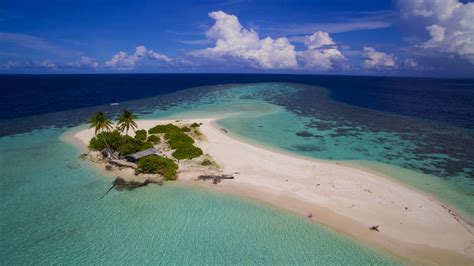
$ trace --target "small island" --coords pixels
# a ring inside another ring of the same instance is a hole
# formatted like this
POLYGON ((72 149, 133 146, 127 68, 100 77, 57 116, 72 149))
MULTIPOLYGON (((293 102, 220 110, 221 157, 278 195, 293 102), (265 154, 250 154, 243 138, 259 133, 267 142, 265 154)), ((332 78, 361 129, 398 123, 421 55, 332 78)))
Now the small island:
POLYGON ((105 171, 114 178, 111 189, 132 189, 142 187, 152 183, 163 184, 174 182, 256 200, 297 213, 306 219, 310 219, 375 246, 383 248, 408 259, 416 258, 415 262, 440 262, 444 264, 469 264, 472 260, 473 226, 472 222, 444 203, 417 189, 410 187, 380 173, 338 162, 317 160, 277 151, 246 142, 218 124, 218 118, 137 120, 131 112, 123 112, 114 123, 102 113, 96 113, 90 121, 90 129, 73 130, 70 139, 87 152, 81 157, 93 161, 100 171, 105 171))
POLYGON ((204 136, 199 129, 202 123, 187 123, 177 119, 175 123, 159 124, 147 129, 138 129, 135 115, 126 109, 117 119, 116 123, 106 117, 103 112, 96 112, 90 120, 90 128, 94 128, 94 135, 88 143, 88 152, 81 155, 80 157, 104 166, 106 170, 114 172, 118 175, 112 186, 118 189, 134 189, 152 183, 163 185, 165 181, 175 181, 178 177, 178 171, 187 169, 200 170, 204 173, 197 179, 204 180, 213 179, 215 184, 230 177, 225 175, 217 175, 219 168, 209 155, 204 155, 202 149, 194 145, 196 141, 205 140, 204 136), (132 130, 133 135, 129 134, 132 130))

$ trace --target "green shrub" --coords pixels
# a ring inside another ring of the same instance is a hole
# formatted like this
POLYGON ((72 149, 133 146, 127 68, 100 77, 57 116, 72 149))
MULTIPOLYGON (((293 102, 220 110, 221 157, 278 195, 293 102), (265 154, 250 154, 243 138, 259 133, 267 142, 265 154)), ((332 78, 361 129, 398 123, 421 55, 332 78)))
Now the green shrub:
POLYGON ((183 144, 193 144, 194 142, 194 140, 192 138, 185 134, 181 132, 177 133, 166 133, 164 137, 165 137, 169 144, 172 149, 176 149, 183 144))
POLYGON ((120 133, 119 131, 115 130, 114 131, 108 132, 102 132, 98 134, 90 140, 89 144, 89 148, 93 150, 100 151, 108 147, 114 150, 117 150, 123 143, 123 137, 120 133))
POLYGON ((203 153, 201 149, 191 144, 181 143, 172 154, 173 157, 177 159, 192 159, 201 156, 203 153))
POLYGON ((184 132, 190 132, 191 130, 189 127, 185 126, 181 128, 181 131, 184 132))
POLYGON ((204 159, 201 163, 201 165, 206 166, 208 166, 212 164, 212 162, 208 159, 204 159))
POLYGON ((142 158, 138 161, 138 165, 136 171, 138 173, 144 173, 159 174, 163 176, 167 180, 176 180, 177 177, 176 172, 178 170, 178 166, 173 160, 161 156, 153 155, 154 156, 149 156, 142 158))
POLYGON ((200 124, 199 124, 195 122, 196 123, 192 123, 190 127, 192 128, 196 128, 200 127, 200 124))
POLYGON ((181 132, 181 129, 175 125, 171 124, 167 124, 165 125, 158 125, 148 130, 149 135, 150 134, 169 133, 176 133, 181 132))
POLYGON ((137 130, 135 133, 135 139, 142 141, 145 141, 147 138, 147 131, 143 129, 141 130, 137 130))
POLYGON ((149 142, 153 144, 156 144, 160 142, 160 137, 156 135, 151 135, 149 136, 148 137, 147 142, 149 142))
POLYGON ((131 154, 144 150, 148 149, 153 147, 153 143, 145 142, 129 136, 124 136, 122 145, 119 146, 117 150, 122 156, 131 154))
POLYGON ((153 141, 159 142, 159 136, 153 136, 150 141, 146 141, 146 134, 147 134, 145 130, 138 130, 135 137, 127 136, 122 135, 119 131, 115 130, 111 132, 102 132, 98 134, 90 140, 89 144, 89 148, 92 150, 101 151, 108 147, 113 150, 119 152, 121 156, 132 154, 144 150, 148 149, 153 147, 153 141))

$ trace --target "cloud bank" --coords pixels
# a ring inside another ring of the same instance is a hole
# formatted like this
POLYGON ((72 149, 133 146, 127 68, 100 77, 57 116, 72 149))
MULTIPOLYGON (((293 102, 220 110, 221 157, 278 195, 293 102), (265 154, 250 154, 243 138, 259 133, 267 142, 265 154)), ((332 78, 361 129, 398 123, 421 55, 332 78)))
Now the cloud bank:
POLYGON ((133 69, 137 63, 144 59, 149 59, 161 62, 164 62, 169 64, 172 63, 172 59, 165 55, 154 51, 155 50, 148 50, 145 46, 141 45, 135 48, 135 53, 129 55, 126 52, 120 51, 112 57, 109 61, 105 62, 105 67, 109 68, 120 69, 133 69))
POLYGON ((363 55, 364 59, 362 63, 362 66, 367 69, 392 69, 396 68, 396 57, 392 55, 377 51, 374 48, 370 47, 364 47, 363 51, 363 55))
MULTIPOLYGON (((355 48, 349 43, 341 43, 330 35, 336 32, 343 32, 362 29, 381 28, 389 27, 392 23, 386 20, 388 16, 393 16, 393 11, 379 13, 369 21, 363 20, 345 21, 349 24, 336 24, 346 28, 337 30, 331 23, 321 30, 314 31, 315 24, 295 28, 296 35, 282 36, 286 29, 275 30, 277 36, 262 36, 255 29, 243 27, 237 16, 220 11, 214 11, 207 14, 213 21, 213 25, 206 31, 204 40, 189 41, 207 48, 196 50, 189 50, 173 58, 139 44, 132 53, 120 51, 104 62, 98 62, 93 58, 68 51, 37 37, 23 34, 0 32, 0 42, 18 44, 18 47, 37 50, 48 54, 65 55, 77 57, 81 55, 75 62, 59 63, 48 60, 32 61, 28 59, 19 62, 16 58, 22 58, 21 54, 9 56, 14 59, 0 65, 0 68, 8 70, 33 68, 54 70, 63 69, 78 69, 100 71, 144 70, 148 67, 163 67, 173 70, 203 70, 224 71, 232 69, 247 71, 248 69, 261 71, 276 70, 285 70, 297 72, 348 70, 361 73, 390 71, 390 73, 409 71, 443 71, 456 68, 467 73, 474 64, 474 3, 462 3, 457 0, 398 0, 398 11, 403 21, 411 26, 401 29, 412 32, 412 36, 406 36, 407 45, 396 49, 385 44, 357 43, 355 48), (384 46, 389 48, 393 54, 373 48, 384 46), (307 33, 308 29, 314 30, 307 33)), ((184 43, 188 41, 177 41, 184 43)))
POLYGON ((210 12, 208 16, 215 20, 214 25, 206 32, 206 36, 214 42, 214 46, 193 52, 193 56, 220 59, 224 57, 234 59, 243 63, 247 63, 252 67, 270 70, 273 69, 288 69, 292 70, 303 69, 310 69, 327 70, 332 69, 337 65, 336 62, 341 61, 345 58, 337 48, 336 44, 327 32, 318 31, 311 35, 305 37, 305 43, 307 50, 301 51, 296 51, 295 46, 285 37, 281 37, 274 39, 270 37, 260 38, 259 34, 254 30, 244 28, 240 23, 237 17, 221 11, 210 12))
POLYGON ((474 2, 462 3, 457 0, 400 0, 399 3, 402 17, 405 21, 423 25, 424 28, 422 33, 429 37, 422 42, 417 44, 417 48, 425 49, 429 51, 439 53, 443 56, 455 56, 474 64, 474 2))
POLYGON ((295 47, 284 37, 275 39, 268 37, 261 39, 256 31, 243 28, 238 19, 235 15, 230 15, 222 11, 209 12, 209 17, 215 20, 215 24, 205 33, 209 39, 214 41, 215 46, 192 53, 197 56, 211 57, 216 57, 229 56, 239 60, 248 61, 252 66, 267 69, 291 69, 297 67, 295 47))

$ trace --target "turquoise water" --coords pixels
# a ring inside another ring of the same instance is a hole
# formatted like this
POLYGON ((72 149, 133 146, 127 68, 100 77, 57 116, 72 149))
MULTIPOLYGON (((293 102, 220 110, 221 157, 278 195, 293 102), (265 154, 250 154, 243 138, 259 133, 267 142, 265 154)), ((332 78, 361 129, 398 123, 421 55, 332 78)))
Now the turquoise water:
POLYGON ((31 264, 326 264, 398 264, 397 260, 381 252, 369 249, 302 218, 250 201, 242 200, 207 191, 169 183, 163 187, 153 186, 128 192, 113 191, 100 199, 110 185, 112 177, 102 176, 85 161, 78 159, 80 152, 77 148, 60 140, 64 129, 52 128, 31 133, 0 138, 2 181, 1 192, 0 263, 6 265, 31 264))
MULTIPOLYGON (((321 95, 320 102, 314 102, 314 109, 318 109, 320 105, 334 113, 341 109, 346 112, 365 115, 369 123, 372 118, 380 120, 379 116, 385 116, 381 122, 396 123, 406 123, 414 130, 406 132, 392 130, 367 128, 364 124, 344 123, 318 115, 308 116, 288 111, 285 107, 269 103, 269 98, 282 97, 288 98, 299 91, 298 87, 291 84, 282 84, 267 83, 263 84, 238 85, 227 87, 222 86, 200 97, 198 101, 184 104, 165 110, 159 110, 145 116, 146 118, 167 117, 195 117, 218 116, 222 118, 217 123, 233 134, 249 142, 300 155, 318 159, 337 160, 347 164, 366 167, 393 177, 427 192, 457 208, 468 217, 474 218, 474 178, 468 178, 473 172, 472 163, 463 158, 456 158, 458 150, 450 154, 437 148, 425 152, 424 148, 438 139, 428 139, 426 131, 432 131, 436 134, 447 135, 467 135, 467 139, 472 141, 471 133, 457 130, 456 128, 434 126, 422 120, 411 121, 407 118, 344 106, 321 95), (461 165, 463 171, 454 173, 447 167, 461 165), (312 134, 308 137, 300 137, 296 133, 305 131, 312 134), (327 124, 330 126, 317 127, 307 126, 313 124, 327 124), (415 129, 424 131, 418 133, 415 129)), ((452 146, 464 146, 463 139, 459 139, 448 144, 452 146)))
MULTIPOLYGON (((0 138, 1 188, 0 264, 64 263, 113 264, 224 264, 400 264, 398 260, 382 252, 366 247, 297 216, 253 202, 174 184, 161 187, 152 186, 129 192, 113 191, 101 200, 113 177, 106 177, 92 169, 88 163, 77 158, 81 152, 59 138, 68 128, 60 126, 0 138)), ((456 154, 443 149, 432 151, 425 148, 431 136, 412 131, 403 134, 397 129, 368 127, 362 123, 385 115, 338 104, 318 94, 311 106, 314 111, 324 110, 328 113, 303 114, 309 109, 297 106, 302 100, 295 100, 302 88, 291 84, 250 84, 200 88, 142 100, 122 103, 118 106, 102 106, 95 109, 82 109, 22 119, 8 126, 20 126, 50 124, 52 120, 61 125, 85 120, 84 114, 88 115, 98 108, 114 112, 126 107, 142 112, 139 118, 180 118, 220 116, 219 125, 229 130, 231 134, 265 146, 308 157, 341 161, 377 170, 431 193, 470 215, 474 216, 474 183, 467 177, 472 171, 471 166, 456 154), (341 111, 357 115, 363 114, 365 121, 356 121, 360 116, 350 117, 349 122, 340 120, 341 111), (449 170, 443 162, 461 162, 460 166, 449 170), (417 139, 418 135, 426 135, 424 140, 417 139), (291 99, 290 103, 285 103, 280 99, 291 99)), ((408 124, 418 130, 421 126, 432 129, 431 125, 416 121, 408 124)), ((395 124, 404 118, 387 116, 395 124)))

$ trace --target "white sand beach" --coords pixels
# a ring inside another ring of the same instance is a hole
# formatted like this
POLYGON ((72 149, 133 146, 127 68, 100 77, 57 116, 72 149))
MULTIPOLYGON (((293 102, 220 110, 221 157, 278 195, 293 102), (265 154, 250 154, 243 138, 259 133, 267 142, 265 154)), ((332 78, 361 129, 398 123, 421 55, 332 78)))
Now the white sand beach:
MULTIPOLYGON (((415 263, 438 264, 457 264, 474 265, 474 229, 472 223, 467 221, 447 206, 433 197, 390 178, 370 171, 342 165, 338 163, 301 158, 248 144, 231 136, 215 124, 215 118, 182 120, 187 123, 203 123, 200 129, 206 139, 195 143, 219 164, 221 173, 234 175, 235 179, 225 180, 218 184, 196 180, 197 176, 204 174, 203 170, 183 167, 179 174, 178 182, 202 186, 221 192, 247 197, 291 211, 372 246, 378 247, 415 263), (378 225, 379 233, 368 228, 374 225, 378 225), (310 212, 313 217, 307 217, 310 212)), ((158 124, 172 123, 176 120, 141 120, 136 122, 140 129, 148 129, 158 124)), ((93 128, 77 132, 72 136, 86 145, 94 134, 93 128)))

